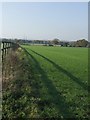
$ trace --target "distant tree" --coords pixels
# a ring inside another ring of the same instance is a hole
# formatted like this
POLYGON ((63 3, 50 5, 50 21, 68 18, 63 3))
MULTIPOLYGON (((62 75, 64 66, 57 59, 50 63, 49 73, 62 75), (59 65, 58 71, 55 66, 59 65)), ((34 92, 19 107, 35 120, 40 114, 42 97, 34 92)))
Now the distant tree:
POLYGON ((76 41, 76 42, 75 46, 78 47, 86 47, 88 45, 88 41, 84 39, 80 40, 76 41))
POLYGON ((90 48, 90 43, 89 41, 87 47, 90 48))
POLYGON ((52 44, 57 45, 60 43, 60 40, 56 38, 52 40, 52 44))
POLYGON ((50 39, 48 42, 49 45, 52 45, 52 41, 50 39))
POLYGON ((64 46, 67 47, 69 46, 69 42, 65 42, 64 46))

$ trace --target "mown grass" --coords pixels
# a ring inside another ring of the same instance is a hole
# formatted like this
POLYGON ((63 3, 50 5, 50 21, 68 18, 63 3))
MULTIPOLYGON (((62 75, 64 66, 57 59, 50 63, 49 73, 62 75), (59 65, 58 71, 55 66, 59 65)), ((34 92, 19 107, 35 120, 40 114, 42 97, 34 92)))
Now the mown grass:
POLYGON ((88 109, 88 92, 87 88, 88 84, 88 49, 86 48, 73 48, 57 47, 37 46, 22 46, 26 49, 26 53, 32 62, 33 69, 35 73, 34 75, 38 77, 35 78, 39 85, 38 89, 40 100, 40 101, 38 104, 39 113, 40 117, 44 117, 67 118, 80 118, 78 117, 84 118, 88 117, 89 112, 88 109))

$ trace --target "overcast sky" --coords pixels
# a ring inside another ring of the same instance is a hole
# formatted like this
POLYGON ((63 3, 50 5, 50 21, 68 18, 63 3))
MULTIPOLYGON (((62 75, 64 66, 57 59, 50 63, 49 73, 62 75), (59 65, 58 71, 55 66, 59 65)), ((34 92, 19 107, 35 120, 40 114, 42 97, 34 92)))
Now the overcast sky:
POLYGON ((88 39, 88 3, 82 2, 76 2, 70 3, 72 2, 66 2, 62 3, 60 2, 56 3, 50 2, 44 3, 37 2, 39 3, 23 2, 18 2, 12 3, 8 2, 6 3, 2 3, 2 33, 1 37, 14 38, 33 39, 51 39, 58 38, 61 40, 73 40, 84 39, 82 38, 88 39))

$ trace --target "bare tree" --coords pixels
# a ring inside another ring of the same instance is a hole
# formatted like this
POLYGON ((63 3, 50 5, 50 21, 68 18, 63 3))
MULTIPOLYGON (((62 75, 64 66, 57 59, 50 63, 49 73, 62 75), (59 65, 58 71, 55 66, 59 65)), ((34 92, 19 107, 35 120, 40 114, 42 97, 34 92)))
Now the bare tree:
POLYGON ((52 40, 52 44, 57 45, 60 43, 60 40, 56 38, 52 40))

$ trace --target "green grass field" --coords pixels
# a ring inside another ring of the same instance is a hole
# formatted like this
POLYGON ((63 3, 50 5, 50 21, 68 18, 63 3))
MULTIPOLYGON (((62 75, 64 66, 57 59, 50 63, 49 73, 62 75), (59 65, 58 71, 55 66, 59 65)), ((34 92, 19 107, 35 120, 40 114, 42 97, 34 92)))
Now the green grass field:
POLYGON ((35 80, 37 83, 36 87, 35 85, 37 92, 37 96, 35 97, 40 99, 40 101, 38 103, 38 113, 40 117, 53 117, 58 118, 56 117, 65 118, 80 118, 78 117, 84 118, 88 117, 88 108, 87 110, 88 104, 88 93, 87 89, 88 81, 88 49, 86 48, 76 48, 62 47, 58 47, 38 46, 33 46, 23 45, 22 48, 23 46, 26 50, 27 55, 30 60, 31 65, 34 72, 35 80))
POLYGON ((2 118, 5 119, 30 119, 30 120, 34 118, 43 120, 52 118, 56 120, 59 118, 59 119, 64 118, 64 119, 69 118, 76 118, 78 119, 89 118, 88 103, 88 92, 87 88, 88 84, 88 49, 86 48, 78 48, 62 47, 40 46, 36 46, 22 45, 22 48, 19 47, 16 51, 12 51, 11 54, 7 54, 7 60, 4 65, 6 69, 4 71, 6 74, 7 81, 3 82, 3 88, 2 95, 3 93, 2 110, 2 118), (11 72, 11 79, 7 78, 10 77, 8 73, 9 72, 11 72), (12 70, 11 68, 10 66, 12 66, 12 70))

